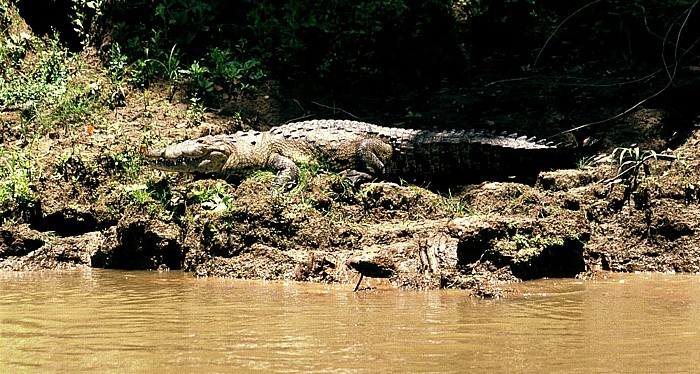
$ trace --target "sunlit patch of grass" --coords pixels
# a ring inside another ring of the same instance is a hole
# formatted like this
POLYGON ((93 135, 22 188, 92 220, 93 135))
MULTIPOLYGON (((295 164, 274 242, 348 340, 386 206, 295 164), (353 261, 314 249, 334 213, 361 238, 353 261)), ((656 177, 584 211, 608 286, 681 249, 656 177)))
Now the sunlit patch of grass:
POLYGON ((17 207, 31 207, 35 204, 36 196, 34 187, 36 182, 41 176, 41 169, 35 161, 30 156, 23 152, 19 151, 7 151, 0 146, 0 212, 17 207))

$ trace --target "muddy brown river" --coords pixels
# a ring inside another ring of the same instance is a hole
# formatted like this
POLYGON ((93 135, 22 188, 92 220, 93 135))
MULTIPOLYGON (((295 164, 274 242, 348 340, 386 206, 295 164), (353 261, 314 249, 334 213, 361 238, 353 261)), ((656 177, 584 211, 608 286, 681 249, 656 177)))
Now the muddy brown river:
POLYGON ((352 293, 353 285, 337 286, 291 283, 268 283, 221 279, 198 279, 179 272, 134 272, 92 270, 60 273, 0 273, 0 372, 323 372, 346 373, 407 372, 486 372, 697 372, 700 368, 700 277, 673 275, 611 275, 608 280, 591 281, 565 280, 542 280, 516 285, 518 295, 502 300, 472 300, 459 291, 408 292, 385 289, 352 293))

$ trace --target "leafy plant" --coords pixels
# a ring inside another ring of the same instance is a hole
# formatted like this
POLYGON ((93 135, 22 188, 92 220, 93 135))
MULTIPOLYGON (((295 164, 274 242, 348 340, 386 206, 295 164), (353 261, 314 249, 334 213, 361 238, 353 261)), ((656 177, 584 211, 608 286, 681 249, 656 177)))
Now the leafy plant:
POLYGON ((201 124, 204 120, 205 108, 201 101, 198 97, 194 96, 190 98, 190 103, 187 109, 187 114, 188 120, 187 122, 190 127, 195 127, 201 124))
POLYGON ((625 188, 625 202, 641 189, 641 194, 637 194, 644 198, 638 202, 640 206, 645 206, 648 202, 648 191, 646 183, 647 178, 652 177, 648 163, 651 159, 655 162, 661 159, 672 161, 678 161, 679 157, 676 155, 660 154, 652 150, 647 150, 641 151, 639 147, 632 147, 628 148, 616 148, 612 153, 611 160, 618 163, 616 175, 602 182, 611 185, 621 183, 625 188))
POLYGON ((108 57, 106 69, 110 78, 111 84, 119 85, 123 83, 126 77, 128 64, 128 57, 123 53, 119 44, 115 42, 111 45, 108 53, 108 57))
POLYGON ((578 170, 583 170, 588 168, 594 165, 595 163, 596 157, 594 156, 586 156, 588 157, 583 157, 577 161, 576 165, 578 170))
POLYGON ((97 20, 103 13, 104 4, 108 1, 102 0, 72 0, 72 9, 74 13, 73 15, 72 22, 74 26, 74 30, 77 32, 81 39, 81 43, 85 45, 89 43, 91 39, 89 32, 91 24, 97 20))
POLYGON ((34 183, 38 180, 41 175, 41 170, 34 160, 33 160, 26 154, 20 151, 7 152, 0 146, 0 211, 14 204, 29 207, 33 206, 36 199, 36 195, 34 191, 34 183))
POLYGON ((212 79, 222 85, 230 92, 236 89, 246 89, 265 76, 260 60, 256 59, 249 59, 243 62, 231 57, 231 52, 215 47, 210 53, 213 66, 211 70, 212 74, 212 79))
POLYGON ((652 150, 641 151, 639 147, 633 147, 631 148, 618 148, 614 149, 611 155, 611 160, 617 161, 618 165, 617 170, 618 174, 606 181, 609 183, 623 183, 627 186, 631 187, 636 184, 640 175, 640 171, 644 171, 646 175, 650 175, 647 161, 652 160, 656 161, 660 155, 652 150))
POLYGON ((133 184, 124 187, 125 193, 133 200, 139 204, 144 205, 150 202, 152 197, 150 193, 146 184, 133 184))
POLYGON ((176 49, 176 45, 173 45, 169 53, 164 55, 162 61, 158 59, 146 60, 148 61, 152 61, 160 67, 162 75, 169 81, 170 89, 169 99, 171 102, 175 92, 175 86, 179 81, 181 71, 180 66, 181 63, 178 51, 176 49))
POLYGON ((138 154, 134 152, 128 151, 127 152, 111 153, 105 161, 103 167, 108 170, 132 180, 140 177, 142 164, 142 160, 138 154))
POLYGON ((194 201, 201 204, 204 209, 212 210, 214 212, 219 213, 228 210, 231 201, 233 197, 227 190, 227 188, 221 183, 217 183, 214 188, 200 189, 196 189, 192 192, 194 201))
POLYGON ((38 51, 37 60, 26 61, 18 66, 8 66, 0 77, 0 109, 19 106, 34 113, 38 106, 48 107, 66 92, 68 80, 68 66, 73 59, 55 36, 44 45, 38 44, 34 48, 44 48, 38 51))
POLYGON ((210 70, 206 67, 200 65, 199 61, 194 61, 187 70, 181 70, 181 73, 188 75, 190 78, 190 87, 194 94, 200 97, 205 96, 212 93, 214 89, 214 83, 210 79, 210 70))

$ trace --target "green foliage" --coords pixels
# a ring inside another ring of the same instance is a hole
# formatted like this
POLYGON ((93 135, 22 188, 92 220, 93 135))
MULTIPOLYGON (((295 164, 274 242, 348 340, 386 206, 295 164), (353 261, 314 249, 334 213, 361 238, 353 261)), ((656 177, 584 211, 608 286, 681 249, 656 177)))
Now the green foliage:
POLYGON ((99 166, 94 162, 85 161, 79 153, 76 153, 73 149, 71 152, 59 158, 56 163, 56 179, 61 179, 72 183, 75 188, 77 184, 81 184, 89 188, 93 188, 99 185, 99 166))
POLYGON ((105 99, 103 97, 102 87, 99 82, 86 85, 74 84, 68 84, 65 93, 58 97, 51 110, 38 115, 37 122, 42 123, 45 128, 49 129, 54 127, 54 124, 63 124, 63 128, 66 133, 72 127, 96 121, 94 118, 100 114, 104 108, 105 99))
POLYGON ((233 197, 228 190, 228 188, 221 183, 217 183, 214 188, 198 189, 194 189, 192 192, 193 199, 196 203, 200 203, 203 208, 218 213, 228 210, 233 197))
POLYGON ((634 198, 635 206, 643 208, 649 206, 650 196, 650 187, 654 185, 654 182, 658 182, 658 178, 652 174, 649 165, 649 161, 653 160, 655 162, 661 159, 675 162, 679 162, 681 159, 680 155, 660 154, 652 150, 646 150, 642 151, 639 147, 632 147, 628 148, 616 148, 612 153, 611 160, 618 164, 616 175, 602 182, 609 185, 620 184, 624 187, 624 198, 623 203, 629 201, 630 198, 634 198))
POLYGON ((72 0, 72 9, 73 13, 72 22, 74 29, 78 34, 81 40, 81 43, 86 44, 90 42, 91 36, 89 33, 91 23, 97 22, 98 19, 103 15, 102 13, 106 0, 72 0))
POLYGON ((185 44, 192 44, 211 24, 214 18, 213 9, 211 5, 206 2, 199 0, 159 0, 157 1, 151 1, 155 6, 155 14, 164 27, 158 31, 162 33, 154 33, 154 37, 163 38, 169 38, 177 42, 185 44))
POLYGON ((413 71, 415 62, 426 60, 416 58, 418 54, 432 58, 437 56, 431 52, 435 44, 436 29, 449 33, 450 7, 452 0, 431 0, 419 2, 407 0, 366 0, 358 2, 331 0, 323 3, 303 2, 265 2, 249 0, 238 2, 183 0, 141 0, 137 1, 117 1, 112 17, 114 28, 114 39, 129 58, 140 84, 154 77, 164 77, 172 82, 173 75, 167 72, 178 72, 185 77, 191 92, 206 100, 218 93, 233 94, 253 87, 272 71, 277 77, 308 79, 308 73, 342 82, 376 76, 388 69, 413 71), (178 45, 181 69, 165 68, 172 59, 172 47, 178 45))
POLYGON ((34 185, 41 175, 41 170, 37 164, 30 156, 23 152, 19 151, 11 151, 9 152, 0 145, 0 212, 4 212, 13 206, 30 207, 35 204, 36 196, 34 189, 34 185))
POLYGON ((210 53, 210 57, 213 64, 211 71, 212 79, 227 86, 222 88, 231 91, 237 88, 246 89, 250 87, 250 84, 262 79, 265 75, 264 71, 259 60, 252 58, 245 61, 241 61, 235 58, 230 51, 214 47, 210 53))
POLYGON ((9 36, 0 46, 0 61, 5 69, 0 78, 0 110, 19 106, 31 110, 31 116, 35 111, 37 106, 49 106, 57 101, 67 90, 68 76, 68 65, 74 60, 61 45, 57 36, 49 40, 45 45, 33 39, 27 35, 21 35, 17 37, 9 36), (24 60, 25 50, 30 48, 37 48, 37 58, 31 61, 24 60))
POLYGON ((497 241, 494 247, 494 251, 512 255, 515 262, 529 262, 534 257, 538 256, 544 249, 556 246, 562 246, 564 242, 563 238, 555 236, 549 236, 537 234, 527 234, 515 233, 497 241))
POLYGON ((158 215, 160 219, 169 220, 175 218, 180 219, 183 212, 179 208, 180 197, 173 194, 166 181, 157 182, 149 181, 146 183, 140 183, 124 186, 124 192, 129 199, 139 205, 146 207, 151 214, 158 215))
MULTIPOLYGON (((120 45, 124 55, 129 56, 132 84, 145 88, 153 78, 164 78, 172 85, 171 98, 175 86, 182 78, 186 78, 190 93, 206 100, 216 92, 224 90, 229 93, 242 89, 249 88, 265 74, 258 59, 241 57, 234 45, 237 36, 233 35, 218 36, 212 25, 218 22, 215 18, 222 8, 233 5, 222 2, 207 2, 196 0, 144 0, 128 3, 122 2, 118 5, 115 14, 114 40, 120 45), (120 9, 125 13, 118 15, 120 9), (136 18, 133 13, 139 13, 136 18)), ((120 60, 113 65, 123 65, 120 60)))
POLYGON ((128 64, 128 57, 122 53, 119 43, 112 43, 108 52, 108 60, 105 68, 109 76, 111 83, 115 85, 118 85, 124 82, 127 74, 128 64))
POLYGON ((200 125, 204 120, 205 108, 201 101, 198 97, 195 96, 190 98, 190 103, 187 109, 187 118, 188 116, 187 124, 191 127, 195 127, 200 125))
POLYGON ((458 217, 475 214, 469 206, 463 199, 454 197, 449 189, 446 196, 441 196, 439 203, 441 205, 454 217, 458 217))
POLYGON ((455 17, 463 21, 473 17, 489 17, 496 20, 505 21, 509 18, 507 15, 500 17, 493 17, 494 14, 506 14, 510 12, 513 16, 522 11, 531 11, 535 8, 535 4, 539 1, 533 0, 493 0, 489 1, 483 0, 456 0, 452 2, 452 8, 455 13, 455 17))
POLYGON ((89 83, 76 79, 70 80, 71 70, 76 65, 75 59, 60 42, 58 34, 45 41, 24 34, 9 34, 7 38, 0 41, 0 65, 5 68, 0 76, 0 110, 12 109, 21 111, 25 129, 31 128, 32 134, 54 131, 56 123, 62 125, 65 132, 77 123, 83 124, 90 121, 90 117, 98 115, 99 109, 104 102, 103 88, 99 80, 89 83))
POLYGON ((141 170, 143 162, 141 157, 136 152, 126 151, 127 152, 110 153, 103 165, 104 168, 114 174, 122 176, 129 180, 141 179, 141 170))
POLYGON ((146 60, 146 62, 152 61, 159 67, 158 72, 167 79, 170 85, 170 92, 169 99, 172 100, 175 90, 175 86, 179 81, 181 69, 180 68, 181 63, 179 53, 176 49, 176 45, 173 45, 169 52, 162 61, 158 60, 146 60))
POLYGON ((310 2, 263 2, 247 0, 247 21, 253 33, 248 39, 256 41, 251 46, 255 53, 270 65, 274 64, 280 73, 306 75, 312 72, 326 78, 336 78, 340 76, 371 77, 388 68, 394 68, 398 65, 410 65, 421 52, 418 48, 431 29, 447 18, 449 2, 435 0, 416 3, 403 0, 378 0, 354 2, 332 0, 321 4, 310 2))
POLYGON ((214 83, 210 79, 210 70, 205 66, 200 65, 200 61, 193 61, 188 70, 183 70, 182 73, 188 75, 190 78, 190 88, 193 93, 198 96, 206 96, 210 94, 214 91, 214 83))
POLYGON ((659 156, 655 151, 651 150, 641 151, 639 147, 625 148, 621 147, 613 150, 611 157, 612 160, 618 162, 618 174, 609 181, 612 183, 622 183, 627 187, 635 190, 639 182, 641 176, 640 172, 643 171, 645 175, 650 175, 649 168, 647 161, 652 160, 656 161, 659 156))
POLYGON ((583 157, 577 161, 576 165, 578 170, 584 170, 594 165, 595 164, 596 156, 585 156, 587 157, 583 157))
POLYGON ((152 197, 147 184, 132 184, 134 185, 125 186, 124 191, 127 195, 130 198, 137 203, 141 205, 145 205, 151 201, 152 197))

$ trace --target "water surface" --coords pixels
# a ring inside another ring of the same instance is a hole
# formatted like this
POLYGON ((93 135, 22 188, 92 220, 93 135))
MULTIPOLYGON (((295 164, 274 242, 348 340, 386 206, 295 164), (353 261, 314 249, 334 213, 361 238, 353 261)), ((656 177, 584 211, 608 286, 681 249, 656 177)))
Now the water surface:
POLYGON ((37 372, 327 372, 348 373, 403 372, 696 372, 700 363, 700 277, 673 275, 615 275, 606 281, 546 280, 518 284, 518 296, 497 300, 475 300, 458 291, 412 292, 388 290, 352 293, 354 285, 338 286, 292 283, 270 283, 220 279, 198 279, 179 272, 127 272, 94 270, 57 273, 0 273, 0 372, 32 371, 37 372))

